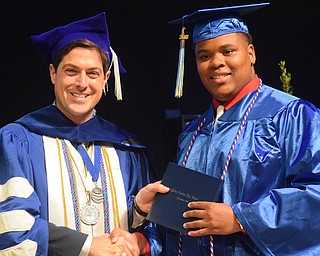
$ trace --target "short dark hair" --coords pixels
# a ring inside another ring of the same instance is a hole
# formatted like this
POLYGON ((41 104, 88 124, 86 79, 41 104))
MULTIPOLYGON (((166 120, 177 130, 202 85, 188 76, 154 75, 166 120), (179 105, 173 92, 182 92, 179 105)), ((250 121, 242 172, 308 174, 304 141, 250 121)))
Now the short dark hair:
POLYGON ((80 47, 90 49, 96 49, 99 54, 100 55, 103 67, 104 74, 106 74, 108 70, 110 59, 109 61, 108 53, 107 53, 98 46, 90 41, 86 39, 80 39, 70 43, 60 50, 56 55, 53 60, 53 64, 55 68, 56 69, 64 57, 66 55, 73 49, 77 47, 80 47))

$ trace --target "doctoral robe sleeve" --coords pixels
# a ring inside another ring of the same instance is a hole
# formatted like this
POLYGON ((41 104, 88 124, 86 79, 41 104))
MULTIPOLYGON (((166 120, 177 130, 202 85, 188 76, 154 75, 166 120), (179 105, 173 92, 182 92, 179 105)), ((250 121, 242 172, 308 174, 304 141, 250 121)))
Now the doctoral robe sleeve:
POLYGON ((150 246, 151 255, 160 255, 162 249, 162 245, 159 236, 158 230, 156 224, 152 223, 146 223, 140 227, 136 229, 132 229, 131 227, 133 219, 133 200, 134 198, 141 188, 151 182, 154 182, 159 179, 153 161, 151 153, 147 149, 143 148, 131 148, 130 150, 121 148, 118 148, 117 151, 120 161, 121 168, 125 186, 125 190, 127 191, 128 217, 128 224, 130 232, 139 232, 143 234, 146 238, 150 246))
POLYGON ((46 212, 41 213, 41 205, 39 196, 35 191, 36 186, 40 190, 42 185, 44 189, 42 197, 46 197, 46 184, 43 184, 45 172, 41 173, 35 173, 36 165, 42 165, 43 157, 39 156, 39 162, 35 162, 31 160, 31 154, 36 154, 35 149, 38 145, 31 145, 30 140, 37 144, 37 139, 31 137, 22 126, 15 124, 10 124, 0 129, 0 242, 0 254, 5 251, 11 255, 47 255, 48 245, 48 225, 45 219, 46 212))
MULTIPOLYGON (((319 109, 309 103, 300 100, 289 105, 286 110, 279 113, 273 118, 273 128, 278 136, 277 140, 281 153, 282 169, 277 172, 284 174, 284 181, 280 188, 270 190, 266 196, 253 203, 247 203, 243 202, 233 205, 233 209, 237 217, 244 227, 249 237, 259 249, 266 255, 318 255, 320 251, 320 216, 319 212, 320 206, 320 116, 319 109)), ((270 177, 271 180, 276 177, 270 177)))

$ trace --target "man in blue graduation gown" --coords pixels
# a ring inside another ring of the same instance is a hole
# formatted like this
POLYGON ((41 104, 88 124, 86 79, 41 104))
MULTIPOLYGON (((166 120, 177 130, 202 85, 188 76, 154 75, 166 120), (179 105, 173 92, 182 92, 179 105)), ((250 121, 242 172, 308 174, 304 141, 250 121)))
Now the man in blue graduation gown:
MULTIPOLYGON (((160 228, 163 232, 163 255, 182 255, 186 256, 209 255, 221 256, 268 255, 320 255, 320 249, 320 128, 320 110, 309 102, 266 85, 255 72, 256 55, 247 26, 241 16, 265 6, 269 3, 267 3, 199 10, 174 22, 182 24, 181 41, 186 40, 184 33, 190 22, 194 23, 193 41, 195 45, 195 57, 198 71, 201 81, 212 97, 208 111, 188 125, 179 136, 177 155, 178 164, 223 180, 219 202, 192 202, 188 204, 189 210, 182 215, 186 218, 195 218, 198 220, 184 223, 184 228, 189 230, 188 235, 182 235, 176 231, 160 228)), ((179 69, 177 81, 177 97, 182 97, 184 42, 181 42, 179 69)), ((199 189, 213 189, 209 187, 204 188, 199 183, 199 189)))
POLYGON ((112 255, 123 252, 127 255, 144 255, 157 254, 161 249, 158 243, 154 246, 155 236, 153 224, 140 225, 144 217, 139 214, 138 205, 133 206, 133 198, 143 186, 156 179, 155 169, 152 165, 150 152, 129 133, 112 123, 98 116, 94 108, 101 98, 113 64, 115 76, 117 98, 121 99, 119 72, 125 72, 117 56, 111 47, 107 27, 105 13, 101 13, 92 17, 71 23, 32 37, 32 42, 49 66, 51 80, 54 85, 55 95, 55 103, 26 115, 13 123, 4 126, 0 131, 0 254, 9 255, 112 255), (132 243, 128 246, 121 236, 117 241, 111 241, 109 234, 118 228, 131 232, 141 230, 134 234, 126 233, 127 237, 132 243))

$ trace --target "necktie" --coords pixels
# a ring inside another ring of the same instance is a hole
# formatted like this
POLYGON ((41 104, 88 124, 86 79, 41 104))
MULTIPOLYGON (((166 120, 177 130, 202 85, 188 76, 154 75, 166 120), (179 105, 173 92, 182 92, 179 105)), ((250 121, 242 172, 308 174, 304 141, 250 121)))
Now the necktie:
POLYGON ((224 106, 223 105, 219 105, 216 111, 216 115, 214 125, 216 125, 217 121, 224 112, 224 106))

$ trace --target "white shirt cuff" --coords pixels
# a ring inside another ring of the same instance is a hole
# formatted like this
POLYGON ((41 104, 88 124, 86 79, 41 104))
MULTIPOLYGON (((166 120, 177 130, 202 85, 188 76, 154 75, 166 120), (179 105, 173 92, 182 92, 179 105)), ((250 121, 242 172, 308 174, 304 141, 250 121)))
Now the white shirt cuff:
POLYGON ((92 235, 88 235, 88 236, 85 242, 79 255, 80 256, 88 256, 90 249, 93 237, 92 235))

